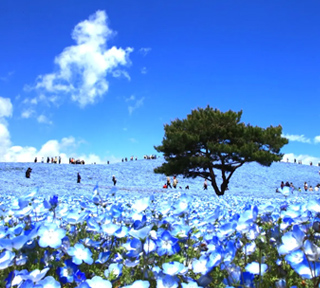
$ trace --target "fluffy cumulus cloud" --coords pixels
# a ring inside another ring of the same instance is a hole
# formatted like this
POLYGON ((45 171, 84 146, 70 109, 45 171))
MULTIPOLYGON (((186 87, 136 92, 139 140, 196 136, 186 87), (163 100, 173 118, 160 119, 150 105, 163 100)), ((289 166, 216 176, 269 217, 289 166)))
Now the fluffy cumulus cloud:
POLYGON ((43 144, 39 150, 33 147, 11 146, 10 140, 10 136, 8 130, 4 131, 4 134, 1 130, 2 126, 0 124, 0 143, 1 147, 6 147, 1 149, 0 161, 7 162, 32 162, 36 156, 40 162, 43 156, 44 161, 48 157, 62 156, 62 163, 67 163, 70 157, 83 160, 87 163, 98 163, 96 164, 107 162, 102 160, 98 155, 92 154, 87 155, 85 154, 77 154, 74 149, 79 146, 75 138, 71 136, 64 138, 60 141, 54 139, 50 140, 43 144), (3 139, 8 141, 4 143, 3 139), (6 146, 2 146, 2 144, 6 146))
POLYGON ((314 139, 315 144, 316 143, 320 143, 320 136, 315 136, 314 139))
POLYGON ((72 33, 72 37, 76 44, 72 46, 65 48, 62 53, 55 58, 55 63, 57 67, 56 72, 39 76, 35 88, 48 98, 57 95, 70 95, 72 100, 78 103, 82 107, 94 103, 108 91, 109 84, 106 78, 109 75, 116 77, 123 77, 130 78, 127 72, 121 68, 129 65, 130 61, 129 56, 133 49, 128 47, 126 49, 114 47, 107 48, 107 41, 111 38, 114 33, 107 25, 107 14, 103 11, 98 11, 88 19, 77 24, 72 33))
POLYGON ((311 140, 308 138, 304 136, 306 135, 298 135, 286 134, 281 135, 286 138, 290 141, 294 141, 304 143, 311 143, 311 140))
POLYGON ((35 147, 21 146, 13 146, 10 139, 10 133, 8 128, 9 126, 5 118, 11 117, 13 112, 13 107, 10 99, 6 98, 0 97, 0 162, 29 162, 33 161, 35 157, 39 157, 39 161, 42 158, 60 156, 62 157, 64 163, 68 162, 69 157, 73 157, 77 159, 83 159, 87 163, 103 163, 102 159, 98 156, 94 154, 84 155, 86 154, 78 155, 75 151, 81 141, 76 141, 75 137, 68 137, 64 138, 60 141, 56 140, 48 140, 38 151, 35 147))
POLYGON ((6 98, 0 97, 0 118, 6 117, 10 117, 12 116, 13 108, 11 101, 9 98, 6 98))
POLYGON ((42 114, 37 117, 37 120, 39 123, 50 124, 51 126, 52 122, 52 121, 47 118, 48 117, 42 114))
POLYGON ((314 165, 318 165, 319 162, 320 164, 320 158, 305 154, 296 155, 292 153, 288 153, 283 155, 282 161, 285 162, 289 161, 289 162, 293 163, 296 158, 296 160, 297 164, 300 161, 303 163, 301 164, 310 165, 311 161, 313 164, 314 165))
POLYGON ((10 138, 10 134, 8 129, 8 125, 6 119, 7 117, 11 117, 13 112, 13 107, 10 99, 6 98, 0 97, 0 160, 10 146, 11 144, 10 138))

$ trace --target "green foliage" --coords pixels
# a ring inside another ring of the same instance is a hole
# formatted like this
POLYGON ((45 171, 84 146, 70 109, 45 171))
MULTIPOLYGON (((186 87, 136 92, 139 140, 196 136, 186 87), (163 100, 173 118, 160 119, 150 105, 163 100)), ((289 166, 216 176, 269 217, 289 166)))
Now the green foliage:
POLYGON ((240 122, 242 111, 236 112, 230 110, 224 113, 208 106, 204 109, 200 108, 192 111, 184 120, 177 119, 164 126, 165 134, 161 145, 153 147, 159 152, 163 152, 166 162, 154 170, 154 172, 169 175, 179 174, 189 178, 201 177, 209 180, 217 195, 223 195, 227 189, 229 181, 235 170, 247 162, 257 162, 265 166, 269 166, 275 161, 280 161, 284 155, 279 152, 283 146, 288 143, 287 139, 282 137, 282 128, 280 125, 276 127, 271 126, 265 129, 240 122), (222 178, 221 186, 219 188, 216 179, 216 170, 220 170, 222 178))

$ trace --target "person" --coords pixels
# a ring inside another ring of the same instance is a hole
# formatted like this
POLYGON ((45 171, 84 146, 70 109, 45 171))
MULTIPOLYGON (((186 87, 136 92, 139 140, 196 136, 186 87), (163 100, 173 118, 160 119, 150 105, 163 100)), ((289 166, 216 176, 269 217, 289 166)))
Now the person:
POLYGON ((189 190, 189 185, 188 185, 184 188, 187 190, 189 190))
POLYGON ((28 169, 26 171, 26 178, 30 178, 32 170, 29 166, 28 169))
POLYGON ((280 189, 281 188, 282 190, 284 186, 285 186, 283 181, 281 181, 280 189))
POLYGON ((314 188, 314 191, 317 192, 319 191, 319 188, 317 184, 314 188))
POLYGON ((44 163, 44 157, 42 157, 41 163, 44 163))
POLYGON ((51 158, 47 157, 47 163, 50 163, 50 159, 51 158))
POLYGON ((35 157, 34 162, 37 163, 37 157, 35 157))
POLYGON ((171 183, 170 177, 168 175, 167 180, 167 187, 168 187, 172 188, 171 183))
POLYGON ((59 164, 61 164, 61 156, 59 156, 59 164))
POLYGON ((304 190, 307 191, 308 190, 308 186, 307 182, 304 182, 304 190))
POLYGON ((166 184, 166 182, 163 186, 164 189, 167 189, 168 188, 166 184))
POLYGON ((114 184, 114 186, 115 186, 117 182, 115 175, 112 176, 112 180, 114 184))
POLYGON ((312 192, 313 190, 313 188, 310 184, 309 191, 312 192))
POLYGON ((204 182, 203 186, 203 190, 207 190, 207 179, 205 179, 204 182))
POLYGON ((175 188, 176 189, 178 181, 175 175, 173 178, 173 188, 175 188))
POLYGON ((80 183, 81 181, 81 177, 79 172, 78 171, 77 178, 77 183, 80 183))

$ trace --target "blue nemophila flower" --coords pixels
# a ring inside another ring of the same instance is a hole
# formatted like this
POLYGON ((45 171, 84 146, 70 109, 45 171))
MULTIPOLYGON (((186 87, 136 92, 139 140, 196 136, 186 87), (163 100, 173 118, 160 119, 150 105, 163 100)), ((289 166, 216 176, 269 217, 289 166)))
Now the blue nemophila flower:
POLYGON ((308 260, 313 262, 314 261, 319 261, 320 259, 320 248, 312 242, 310 240, 306 240, 304 243, 304 252, 308 260))
POLYGON ((18 250, 19 250, 29 241, 29 237, 24 235, 20 235, 18 236, 11 238, 13 239, 8 239, 4 238, 0 239, 0 248, 2 249, 6 249, 12 251, 13 249, 18 250))
POLYGON ((278 248, 278 251, 280 255, 285 254, 287 254, 300 248, 303 244, 303 240, 305 236, 305 235, 301 230, 298 225, 294 225, 293 228, 292 233, 291 231, 284 234, 281 239, 283 244, 278 248))
POLYGON ((265 264, 260 263, 256 262, 252 262, 248 264, 247 264, 245 268, 246 271, 251 273, 255 275, 263 275, 266 271, 268 268, 269 267, 265 264))
POLYGON ((255 252, 256 248, 256 246, 255 242, 249 242, 251 243, 247 243, 242 249, 242 250, 245 255, 250 255, 255 252))
POLYGON ((162 256, 166 254, 168 255, 172 255, 179 252, 180 251, 180 247, 178 241, 178 239, 172 236, 169 231, 165 230, 157 240, 155 241, 157 246, 157 252, 159 256, 162 256))
POLYGON ((109 265, 108 270, 107 268, 104 272, 105 277, 107 278, 111 277, 110 281, 111 280, 117 279, 122 273, 123 264, 115 263, 113 263, 109 265))
POLYGON ((136 214, 135 214, 131 217, 135 220, 132 227, 134 228, 132 229, 138 230, 146 226, 147 220, 147 219, 146 215, 136 214), (140 219, 135 219, 138 218, 140 219))
POLYGON ((85 281, 86 279, 85 273, 81 272, 83 271, 77 270, 74 274, 74 279, 76 283, 81 283, 85 281))
POLYGON ((290 265, 294 270, 296 272, 302 277, 308 279, 315 278, 313 277, 318 277, 320 274, 320 263, 318 262, 314 262, 308 261, 303 251, 299 250, 296 250, 285 256, 285 259, 290 265))
POLYGON ((173 262, 165 263, 162 265, 163 271, 163 273, 173 276, 177 275, 178 274, 185 269, 185 266, 183 264, 176 261, 171 261, 173 262))
POLYGON ((74 281, 74 276, 75 272, 79 269, 77 265, 72 262, 71 259, 67 259, 64 263, 65 266, 57 268, 57 273, 59 277, 60 282, 64 284, 69 283, 73 283, 74 281))
POLYGON ((73 263, 79 265, 83 262, 84 262, 90 265, 93 263, 92 254, 93 253, 89 250, 90 249, 85 247, 81 244, 75 244, 74 247, 70 247, 67 251, 67 252, 72 258, 73 263))
POLYGON ((26 280, 30 280, 35 283, 37 283, 44 278, 47 273, 47 272, 51 269, 47 267, 40 271, 39 269, 36 269, 22 276, 22 279, 26 280))
POLYGON ((43 285, 39 287, 46 288, 61 288, 61 286, 59 282, 55 280, 52 276, 49 276, 45 278, 36 284, 43 285))
POLYGON ((143 248, 146 254, 148 254, 156 250, 157 247, 155 241, 151 240, 153 239, 147 238, 143 246, 143 248))
POLYGON ((123 244, 123 248, 124 246, 128 251, 126 255, 128 257, 133 258, 137 258, 139 257, 141 252, 142 252, 142 242, 138 239, 134 238, 132 239, 127 241, 127 243, 123 244))
POLYGON ((123 238, 127 236, 129 230, 128 227, 124 226, 121 226, 119 229, 114 232, 114 236, 118 238, 123 238))
POLYGON ((23 282, 24 278, 22 277, 29 274, 27 270, 25 268, 24 270, 18 271, 19 270, 14 270, 9 273, 7 278, 5 279, 6 287, 7 288, 8 288, 19 285, 23 282))
POLYGON ((179 286, 179 279, 177 277, 168 275, 159 275, 159 277, 157 279, 157 288, 175 288, 179 286))
POLYGON ((45 248, 45 247, 58 248, 60 247, 62 242, 62 238, 64 238, 66 234, 65 230, 60 228, 54 223, 48 224, 50 223, 45 223, 40 227, 38 231, 38 236, 39 234, 40 238, 38 242, 40 247, 45 248))
POLYGON ((50 203, 52 209, 56 208, 58 204, 58 195, 52 195, 54 196, 50 197, 49 203, 50 203))
POLYGON ((123 288, 148 288, 150 287, 150 283, 148 281, 138 280, 136 281, 130 285, 126 286, 123 286, 123 288))
POLYGON ((89 279, 85 281, 89 286, 91 288, 112 288, 112 285, 110 281, 106 280, 99 276, 94 276, 90 281, 89 279))
POLYGON ((98 258, 95 262, 95 263, 104 264, 109 258, 111 254, 111 252, 109 251, 105 252, 100 252, 98 258))
POLYGON ((150 203, 150 197, 144 197, 144 198, 136 200, 135 199, 135 203, 132 206, 132 208, 136 210, 139 213, 145 210, 149 207, 150 203))
POLYGON ((173 212, 174 214, 179 215, 182 213, 186 212, 189 207, 189 204, 191 200, 190 196, 186 195, 188 194, 183 194, 178 200, 178 201, 174 206, 175 210, 173 212))
POLYGON ((131 236, 135 238, 143 240, 144 239, 148 237, 152 227, 153 226, 149 225, 137 230, 133 228, 131 228, 129 232, 127 233, 131 236))
POLYGON ((181 283, 182 287, 183 288, 197 288, 202 286, 198 286, 197 282, 193 281, 189 281, 188 283, 181 283))
POLYGON ((96 218, 90 217, 87 220, 87 228, 88 232, 95 232, 100 233, 101 229, 100 226, 95 219, 96 218))
POLYGON ((229 236, 234 233, 235 230, 237 226, 237 223, 235 222, 231 223, 229 222, 220 226, 217 235, 220 239, 222 239, 229 236))
POLYGON ((207 265, 209 261, 209 257, 205 256, 207 255, 203 255, 198 259, 194 259, 192 263, 192 268, 194 273, 202 273, 200 274, 205 275, 210 272, 210 271, 212 267, 211 267, 207 265))
MULTIPOLYGON (((27 280, 25 281, 19 285, 19 288, 35 288, 33 287, 39 288, 37 287, 42 288, 42 286, 38 285, 35 286, 33 282, 31 280, 27 280)), ((7 286, 7 288, 11 288, 11 286, 7 286)))
POLYGON ((118 225, 111 223, 107 223, 109 224, 105 224, 101 225, 101 227, 102 231, 108 235, 109 236, 114 236, 114 234, 120 227, 118 225))
POLYGON ((14 258, 15 258, 15 253, 11 251, 5 250, 0 255, 0 270, 6 269, 7 268, 11 266, 12 266, 14 258))
POLYGON ((236 264, 231 264, 227 266, 226 267, 225 271, 226 270, 228 274, 228 277, 222 280, 225 285, 231 286, 229 285, 234 285, 240 282, 241 272, 242 274, 241 269, 240 267, 235 265, 236 264))

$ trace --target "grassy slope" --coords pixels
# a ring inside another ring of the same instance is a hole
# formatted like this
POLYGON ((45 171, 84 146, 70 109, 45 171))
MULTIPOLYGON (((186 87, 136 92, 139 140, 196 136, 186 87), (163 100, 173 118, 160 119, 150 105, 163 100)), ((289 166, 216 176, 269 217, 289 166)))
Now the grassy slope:
MULTIPOLYGON (((94 186, 98 183, 101 191, 109 191, 113 185, 111 180, 113 173, 118 180, 117 186, 119 190, 128 193, 142 193, 155 192, 164 193, 168 192, 162 188, 166 178, 164 175, 153 174, 153 169, 161 164, 164 159, 158 159, 154 160, 144 160, 132 161, 107 165, 79 165, 35 163, 0 163, 0 191, 2 196, 12 194, 21 195, 29 192, 35 187, 40 187, 39 193, 44 194, 56 194, 79 193, 89 195, 92 191, 94 186), (33 169, 30 180, 25 178, 25 171, 29 166, 33 169), (81 184, 76 184, 77 172, 79 172, 82 178, 81 184)), ((320 167, 315 166, 301 165, 290 163, 275 163, 268 167, 264 167, 256 163, 250 163, 238 169, 232 178, 227 194, 232 195, 260 197, 264 197, 268 198, 275 197, 274 191, 279 186, 281 181, 287 181, 292 182, 296 187, 303 186, 304 181, 313 186, 320 182, 320 177, 318 172, 320 167)), ((187 185, 191 186, 189 193, 198 194, 203 194, 202 185, 204 179, 184 179, 178 176, 179 184, 183 189, 187 185)), ((208 193, 213 193, 211 186, 208 193)))

